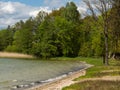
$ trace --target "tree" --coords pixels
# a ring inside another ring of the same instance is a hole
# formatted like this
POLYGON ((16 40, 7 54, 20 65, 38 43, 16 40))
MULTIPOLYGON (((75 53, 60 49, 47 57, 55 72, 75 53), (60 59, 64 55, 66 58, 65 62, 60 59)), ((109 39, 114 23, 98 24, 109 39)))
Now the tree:
POLYGON ((118 53, 119 52, 120 54, 119 50, 120 52, 120 42, 119 44, 120 38, 120 0, 113 0, 112 4, 113 4, 110 14, 110 24, 111 32, 110 30, 111 36, 111 45, 110 43, 112 51, 114 53, 118 53))
POLYGON ((12 44, 13 38, 13 34, 12 30, 0 30, 0 50, 5 50, 5 49, 7 46, 12 44))
MULTIPOLYGON (((94 22, 94 18, 93 20, 92 16, 85 16, 87 17, 83 18, 82 23, 80 25, 80 42, 82 42, 80 45, 79 56, 89 57, 93 56, 98 57, 102 55, 103 47, 102 49, 103 45, 102 47, 103 39, 103 37, 101 33, 102 30, 100 25, 98 23, 94 22)), ((98 22, 100 22, 100 18, 98 18, 98 22)))
POLYGON ((78 55, 79 47, 80 46, 79 43, 80 43, 79 40, 79 32, 76 27, 76 24, 70 21, 68 21, 64 18, 58 17, 56 17, 55 21, 55 25, 54 23, 57 33, 57 40, 59 43, 59 49, 61 45, 62 52, 64 56, 68 56, 71 57, 69 56, 73 57, 78 55))
POLYGON ((80 47, 79 43, 79 29, 78 31, 77 26, 78 24, 80 19, 80 15, 75 4, 72 2, 70 2, 68 7, 63 7, 58 10, 53 10, 52 13, 51 13, 45 17, 45 20, 39 25, 39 29, 36 32, 35 38, 36 37, 34 44, 33 42, 33 54, 40 57, 45 57, 62 56, 76 56, 78 55, 79 47, 80 47), (66 12, 70 13, 65 15, 67 16, 64 16, 65 12, 66 12), (71 14, 73 15, 68 15, 71 14), (68 18, 69 16, 69 20, 68 18))
POLYGON ((10 51, 14 50, 13 51, 24 53, 28 53, 27 54, 31 53, 31 49, 33 41, 33 27, 34 23, 32 18, 29 18, 25 23, 21 22, 17 24, 20 25, 18 24, 22 25, 20 27, 16 29, 14 36, 14 40, 11 46, 9 46, 8 50, 10 51), (13 50, 10 50, 11 49, 13 50))
POLYGON ((35 34, 36 32, 39 27, 39 26, 45 19, 48 14, 46 12, 42 11, 40 11, 37 15, 33 21, 34 21, 33 30, 35 34))
POLYGON ((16 31, 14 37, 13 46, 17 47, 16 48, 16 51, 19 52, 25 53, 29 54, 31 50, 32 44, 32 40, 33 36, 30 30, 28 29, 21 29, 23 30, 16 31))
POLYGON ((24 24, 24 23, 21 19, 20 21, 16 23, 13 27, 14 28, 14 32, 23 28, 24 24))
POLYGON ((94 19, 94 20, 98 22, 98 18, 97 13, 99 13, 101 15, 102 19, 103 22, 99 24, 103 27, 104 42, 104 47, 103 47, 105 50, 103 56, 104 57, 103 62, 106 66, 107 65, 109 64, 108 59, 108 51, 109 53, 108 48, 108 37, 109 23, 109 17, 108 19, 109 15, 108 10, 112 9, 111 8, 111 0, 93 0, 95 1, 91 0, 92 2, 91 4, 90 0, 84 0, 85 3, 88 7, 91 12, 94 19))
POLYGON ((79 23, 81 17, 79 11, 78 12, 77 7, 74 2, 69 2, 67 3, 65 8, 62 8, 62 15, 65 19, 74 23, 79 23))

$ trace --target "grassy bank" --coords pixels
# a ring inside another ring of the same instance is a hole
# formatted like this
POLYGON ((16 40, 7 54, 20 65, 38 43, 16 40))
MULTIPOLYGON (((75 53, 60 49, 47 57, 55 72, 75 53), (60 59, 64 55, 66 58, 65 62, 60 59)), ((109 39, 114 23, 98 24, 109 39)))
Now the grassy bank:
POLYGON ((120 75, 120 61, 114 60, 110 60, 109 63, 110 61, 110 65, 108 66, 103 65, 102 63, 102 59, 97 59, 99 60, 95 59, 91 59, 93 58, 89 59, 85 59, 84 61, 86 61, 86 62, 94 65, 94 67, 88 69, 86 75, 82 77, 77 78, 76 80, 78 80, 86 78, 93 78, 97 77, 110 76, 115 76, 120 75))
POLYGON ((63 90, 120 90, 120 81, 105 81, 101 80, 97 80, 95 81, 87 81, 79 83, 77 83, 68 87, 64 88, 63 90))
POLYGON ((119 85, 120 87, 120 81, 113 81, 101 80, 97 80, 91 81, 93 80, 82 81, 84 82, 79 82, 80 81, 85 79, 94 78, 101 78, 107 76, 120 76, 120 61, 114 60, 110 60, 109 63, 110 61, 110 65, 108 66, 104 66, 102 63, 102 58, 85 58, 81 57, 73 58, 66 58, 63 57, 59 58, 55 58, 53 59, 62 60, 76 60, 83 61, 90 64, 94 65, 94 66, 88 69, 87 68, 87 72, 85 76, 83 76, 78 78, 74 80, 78 82, 80 83, 77 83, 70 86, 63 88, 63 90, 118 90, 120 89, 119 85))

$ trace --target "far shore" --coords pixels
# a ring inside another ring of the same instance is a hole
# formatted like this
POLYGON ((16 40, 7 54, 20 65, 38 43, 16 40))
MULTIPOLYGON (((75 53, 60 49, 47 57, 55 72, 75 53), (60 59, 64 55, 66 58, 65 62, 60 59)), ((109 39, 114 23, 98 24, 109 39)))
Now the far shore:
POLYGON ((0 52, 0 58, 22 58, 31 59, 36 58, 34 56, 25 54, 18 53, 8 52, 0 52))

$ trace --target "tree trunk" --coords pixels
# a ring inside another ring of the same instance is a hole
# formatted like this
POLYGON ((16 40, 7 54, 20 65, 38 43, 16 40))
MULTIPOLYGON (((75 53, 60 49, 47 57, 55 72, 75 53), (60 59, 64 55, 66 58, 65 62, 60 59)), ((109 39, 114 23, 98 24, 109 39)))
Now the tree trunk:
POLYGON ((109 65, 108 56, 108 30, 107 25, 104 25, 104 33, 105 43, 104 41, 105 45, 105 59, 104 62, 105 60, 105 65, 109 65))

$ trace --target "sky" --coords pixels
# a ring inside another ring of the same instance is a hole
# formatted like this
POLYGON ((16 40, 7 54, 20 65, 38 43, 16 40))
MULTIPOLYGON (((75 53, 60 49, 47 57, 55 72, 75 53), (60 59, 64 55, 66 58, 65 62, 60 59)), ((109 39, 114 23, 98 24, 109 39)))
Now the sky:
POLYGON ((35 17, 38 13, 38 12, 42 10, 43 11, 45 11, 49 13, 51 12, 51 10, 55 9, 59 9, 60 7, 65 6, 67 2, 71 1, 75 2, 78 7, 78 11, 79 9, 80 13, 84 13, 87 10, 85 4, 81 1, 83 0, 0 0, 0 28, 5 28, 9 25, 13 25, 17 22, 21 20, 25 21, 26 20, 30 17, 35 17))

